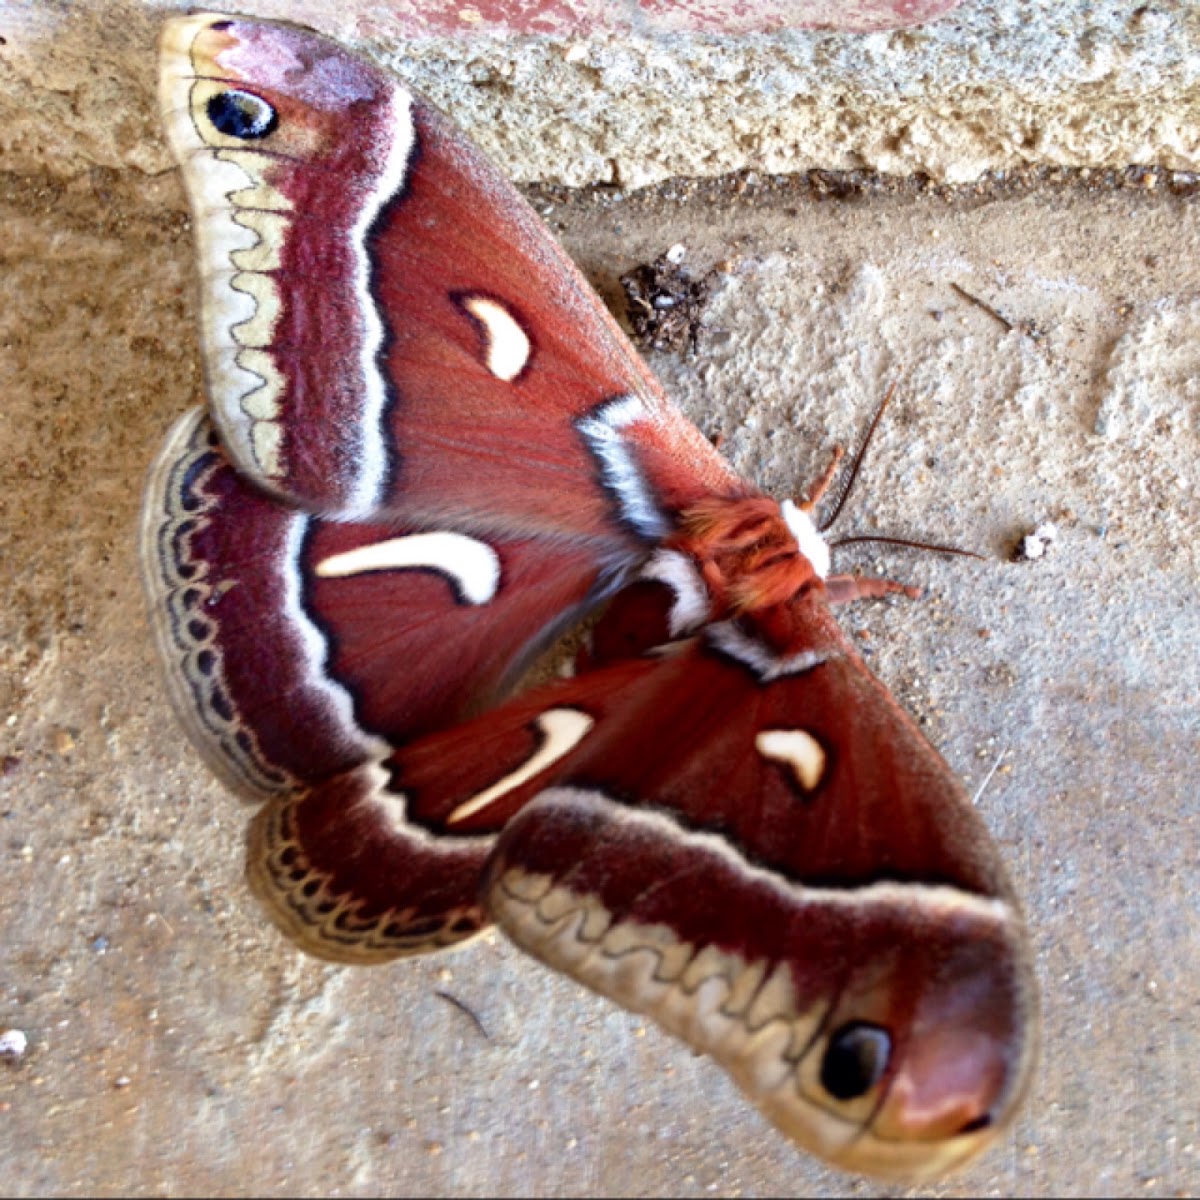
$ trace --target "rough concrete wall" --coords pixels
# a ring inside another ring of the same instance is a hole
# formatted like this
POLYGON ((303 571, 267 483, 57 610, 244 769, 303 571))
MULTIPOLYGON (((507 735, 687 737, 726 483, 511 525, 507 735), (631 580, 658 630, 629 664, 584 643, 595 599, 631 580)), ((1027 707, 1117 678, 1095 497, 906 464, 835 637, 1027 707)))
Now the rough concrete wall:
MULTIPOLYGON (((613 32, 499 37, 492 26, 465 23, 462 36, 412 36, 401 15, 362 1, 334 5, 321 0, 246 0, 245 12, 304 20, 390 63, 466 126, 517 180, 635 187, 673 176, 711 176, 746 168, 775 174, 813 168, 866 169, 959 181, 1033 162, 1079 167, 1144 163, 1184 171, 1200 170, 1197 84, 1200 79, 1200 11, 1194 3, 1135 5, 1114 0, 974 0, 922 26, 869 35, 814 31, 745 34, 613 32)), ((169 168, 154 109, 154 40, 163 15, 177 7, 158 0, 82 0, 76 4, 10 3, 0 30, 0 167, 73 174, 93 165, 157 172, 169 168)))

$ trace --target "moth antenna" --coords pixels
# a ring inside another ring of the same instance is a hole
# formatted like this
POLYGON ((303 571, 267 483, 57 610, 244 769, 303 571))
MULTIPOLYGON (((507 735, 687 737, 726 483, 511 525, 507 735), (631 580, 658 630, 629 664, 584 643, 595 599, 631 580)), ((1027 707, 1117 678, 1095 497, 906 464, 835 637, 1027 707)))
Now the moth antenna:
POLYGON ((970 557, 982 561, 986 561, 986 556, 961 547, 937 543, 930 543, 894 537, 878 535, 858 535, 841 538, 828 543, 832 549, 852 544, 871 543, 879 543, 934 552, 970 557))
POLYGON ((824 533, 836 522, 848 500, 858 476, 866 454, 882 417, 894 395, 898 385, 894 381, 877 407, 856 454, 845 482, 836 489, 836 497, 832 511, 819 526, 819 532, 824 533))
POLYGON ((449 992, 442 990, 435 990, 434 995, 457 1009, 469 1018, 483 1038, 490 1042, 492 1038, 481 1018, 470 1006, 449 992))

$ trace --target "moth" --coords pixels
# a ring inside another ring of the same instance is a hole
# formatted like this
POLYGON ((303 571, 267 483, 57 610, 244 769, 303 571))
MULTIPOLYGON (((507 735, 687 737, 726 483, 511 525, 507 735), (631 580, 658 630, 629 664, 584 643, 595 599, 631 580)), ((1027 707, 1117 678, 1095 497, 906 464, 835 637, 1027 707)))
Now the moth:
POLYGON ((375 963, 458 944, 495 922, 518 946, 712 1056, 781 1131, 840 1168, 899 1179, 932 1178, 974 1155, 1010 1121, 1030 1077, 1036 1037, 1036 998, 1027 933, 997 852, 957 779, 840 632, 832 607, 891 587, 835 573, 808 503, 777 502, 740 477, 673 405, 534 212, 459 130, 390 74, 306 29, 217 15, 171 19, 161 39, 161 107, 194 215, 208 409, 187 414, 172 431, 147 483, 140 540, 152 623, 175 710, 215 774, 258 807, 248 836, 248 878, 273 921, 305 951, 345 963, 375 963), (526 667, 568 627, 606 603, 584 670, 513 697, 526 667))

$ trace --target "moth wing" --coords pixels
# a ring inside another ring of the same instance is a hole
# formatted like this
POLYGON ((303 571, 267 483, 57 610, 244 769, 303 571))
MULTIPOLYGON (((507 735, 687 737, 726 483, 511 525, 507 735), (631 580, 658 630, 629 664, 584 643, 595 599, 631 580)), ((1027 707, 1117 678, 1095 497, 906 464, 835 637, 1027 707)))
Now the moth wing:
POLYGON ((314 512, 357 520, 391 518, 423 524, 589 540, 608 561, 634 555, 668 528, 664 514, 707 492, 743 487, 697 430, 672 406, 590 288, 525 201, 461 132, 389 73, 309 30, 208 14, 169 21, 162 39, 160 104, 193 210, 201 276, 204 357, 213 414, 236 466, 271 492, 314 512))
POLYGON ((932 1178, 981 1150, 1009 1120, 1026 1086, 1036 1039, 1036 998, 1024 925, 989 834, 946 765, 848 645, 819 597, 807 596, 792 615, 787 656, 750 623, 717 625, 661 654, 618 662, 510 702, 477 720, 397 749, 385 766, 410 820, 439 839, 496 837, 483 884, 487 910, 520 947, 711 1054, 775 1123, 798 1142, 843 1168, 896 1178, 932 1178))
POLYGON ((141 551, 150 617, 172 702, 185 728, 215 773, 234 791, 254 800, 293 792, 387 754, 392 746, 464 717, 504 694, 539 651, 591 604, 600 579, 590 553, 533 540, 486 538, 398 524, 330 522, 281 502, 249 483, 231 464, 207 415, 197 409, 177 423, 149 477, 143 509, 141 551))

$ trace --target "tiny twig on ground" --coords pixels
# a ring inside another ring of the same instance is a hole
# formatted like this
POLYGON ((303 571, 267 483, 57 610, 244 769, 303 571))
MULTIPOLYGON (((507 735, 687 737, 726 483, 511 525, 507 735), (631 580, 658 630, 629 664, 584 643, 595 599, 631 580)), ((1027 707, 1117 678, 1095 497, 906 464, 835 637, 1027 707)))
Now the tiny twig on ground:
POLYGON ((1007 751, 1007 746, 1003 746, 995 761, 985 777, 979 786, 972 800, 972 804, 977 807, 982 796, 1001 764, 1007 751))
POLYGON ((435 990, 434 995, 445 1001, 469 1017, 485 1040, 491 1041, 491 1036, 481 1019, 470 1006, 450 993, 440 990, 435 990))
POLYGON ((959 296, 980 309, 989 315, 1003 326, 1009 332, 1014 331, 1015 325, 996 309, 981 299, 973 295, 955 283, 951 282, 950 286, 959 296))

